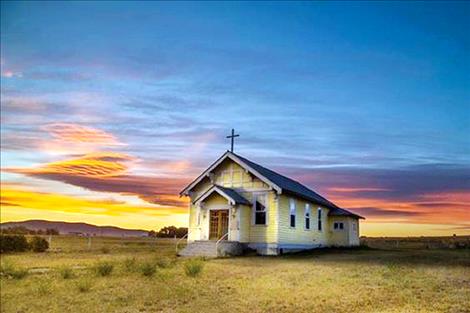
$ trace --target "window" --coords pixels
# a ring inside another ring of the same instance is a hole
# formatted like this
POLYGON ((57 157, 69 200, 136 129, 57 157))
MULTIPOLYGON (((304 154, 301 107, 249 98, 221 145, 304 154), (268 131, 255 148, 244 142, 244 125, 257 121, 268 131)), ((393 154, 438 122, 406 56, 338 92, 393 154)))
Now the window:
POLYGON ((267 223, 267 210, 266 206, 267 202, 267 195, 265 194, 257 194, 259 195, 254 195, 254 205, 253 203, 254 209, 253 207, 254 213, 254 224, 257 225, 266 225, 267 223))
POLYGON ((296 204, 294 199, 290 199, 290 227, 295 227, 296 225, 296 204))
POLYGON ((334 225, 334 230, 343 230, 344 228, 344 223, 342 222, 335 222, 334 225))
POLYGON ((322 231, 322 209, 320 208, 318 208, 318 231, 322 231))
POLYGON ((310 217, 311 213, 310 204, 306 204, 305 207, 305 228, 306 230, 310 230, 310 217))

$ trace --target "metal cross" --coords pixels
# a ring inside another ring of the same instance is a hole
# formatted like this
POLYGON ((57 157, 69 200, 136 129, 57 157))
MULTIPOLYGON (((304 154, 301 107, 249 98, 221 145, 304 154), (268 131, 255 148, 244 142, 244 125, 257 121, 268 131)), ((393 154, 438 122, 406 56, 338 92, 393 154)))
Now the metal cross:
POLYGON ((231 138, 231 150, 230 150, 233 154, 234 144, 234 139, 235 137, 239 137, 240 136, 239 134, 235 134, 235 132, 233 128, 231 134, 231 135, 225 137, 227 138, 231 138))

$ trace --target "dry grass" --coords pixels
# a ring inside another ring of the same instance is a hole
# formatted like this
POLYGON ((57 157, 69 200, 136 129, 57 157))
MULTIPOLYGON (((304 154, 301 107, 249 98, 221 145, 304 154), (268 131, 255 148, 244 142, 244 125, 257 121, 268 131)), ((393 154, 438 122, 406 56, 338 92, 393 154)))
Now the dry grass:
POLYGON ((77 238, 56 238, 56 248, 60 248, 60 240, 65 248, 40 255, 29 253, 2 256, 2 260, 30 270, 30 274, 22 279, 1 278, 1 312, 177 312, 228 312, 470 312, 470 250, 329 250, 279 257, 264 257, 252 256, 204 261, 203 271, 195 277, 185 275, 186 260, 174 260, 174 246, 172 241, 131 240, 102 240, 110 244, 108 253, 102 254, 100 245, 91 251, 79 248, 74 250, 70 242, 77 238), (96 262, 108 262, 114 265, 113 275, 97 278, 93 269, 96 262), (137 270, 130 270, 146 263, 158 264, 158 275, 145 277, 137 270), (62 279, 56 272, 65 265, 75 270, 72 279, 62 279))

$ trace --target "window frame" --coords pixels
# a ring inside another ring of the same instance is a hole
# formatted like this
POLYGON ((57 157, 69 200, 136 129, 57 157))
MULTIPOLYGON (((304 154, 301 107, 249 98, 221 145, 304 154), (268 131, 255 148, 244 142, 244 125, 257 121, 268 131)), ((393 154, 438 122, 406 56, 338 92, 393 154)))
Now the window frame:
POLYGON ((304 230, 310 231, 311 229, 311 207, 309 203, 306 203, 304 209, 304 230), (307 225, 307 219, 308 221, 308 228, 307 225))
POLYGON ((320 233, 321 232, 323 231, 322 214, 323 216, 322 212, 322 209, 323 208, 319 207, 317 209, 317 229, 320 233))
POLYGON ((289 227, 293 229, 297 228, 296 227, 296 219, 297 207, 296 202, 294 198, 290 198, 289 201, 289 227))
POLYGON ((268 226, 268 212, 269 208, 268 203, 268 194, 266 193, 255 193, 253 194, 252 213, 252 225, 255 226, 268 226), (263 224, 257 224, 256 221, 256 213, 258 212, 264 212, 265 214, 265 223, 263 224), (264 204, 261 201, 260 203, 264 205, 264 207, 264 211, 257 211, 256 208, 256 204, 258 201, 259 197, 264 197, 264 204))
POLYGON ((333 230, 336 231, 344 231, 345 227, 344 229, 344 222, 334 222, 333 225, 333 230))

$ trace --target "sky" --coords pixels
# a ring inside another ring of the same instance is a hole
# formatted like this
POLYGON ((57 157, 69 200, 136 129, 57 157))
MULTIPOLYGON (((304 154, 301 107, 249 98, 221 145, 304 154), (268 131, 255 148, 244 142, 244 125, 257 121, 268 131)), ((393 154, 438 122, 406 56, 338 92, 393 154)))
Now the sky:
POLYGON ((372 236, 470 235, 470 2, 201 2, 3 2, 1 9, 1 222, 34 219, 62 220, 151 230, 169 225, 188 226, 188 199, 179 197, 178 192, 231 146, 226 137, 234 127, 239 135, 234 152, 303 183, 342 207, 367 217, 361 224, 361 235, 372 236))

